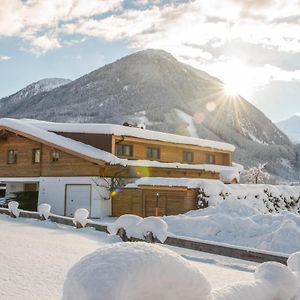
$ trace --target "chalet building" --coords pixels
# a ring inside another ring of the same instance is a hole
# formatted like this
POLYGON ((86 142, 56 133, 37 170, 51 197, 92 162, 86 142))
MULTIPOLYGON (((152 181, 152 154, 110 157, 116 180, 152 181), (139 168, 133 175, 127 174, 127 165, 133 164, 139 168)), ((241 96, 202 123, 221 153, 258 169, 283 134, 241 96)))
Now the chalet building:
MULTIPOLYGON (((22 191, 38 191, 38 203, 49 203, 52 207, 52 212, 58 214, 72 216, 77 208, 83 207, 89 210, 92 218, 110 215, 119 215, 117 210, 114 214, 112 202, 115 196, 121 199, 121 187, 142 177, 162 178, 200 178, 219 179, 222 174, 231 174, 230 182, 238 179, 239 166, 232 163, 232 154, 235 148, 230 144, 177 135, 118 125, 104 124, 87 124, 55 123, 24 119, 20 120, 4 118, 0 120, 0 184, 6 184, 6 194, 22 191)), ((176 212, 182 212, 192 207, 178 208, 176 212)), ((132 207, 127 207, 127 213, 133 211, 132 207)), ((141 203, 146 200, 140 199, 141 203)))

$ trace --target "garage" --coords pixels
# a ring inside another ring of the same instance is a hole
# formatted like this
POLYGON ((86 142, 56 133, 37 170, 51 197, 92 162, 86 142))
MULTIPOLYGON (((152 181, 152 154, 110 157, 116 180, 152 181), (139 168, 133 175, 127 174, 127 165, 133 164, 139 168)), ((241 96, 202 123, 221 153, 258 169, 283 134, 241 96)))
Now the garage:
POLYGON ((91 209, 91 185, 87 184, 66 184, 65 189, 65 215, 69 217, 73 217, 75 212, 78 208, 86 208, 90 213, 91 209))

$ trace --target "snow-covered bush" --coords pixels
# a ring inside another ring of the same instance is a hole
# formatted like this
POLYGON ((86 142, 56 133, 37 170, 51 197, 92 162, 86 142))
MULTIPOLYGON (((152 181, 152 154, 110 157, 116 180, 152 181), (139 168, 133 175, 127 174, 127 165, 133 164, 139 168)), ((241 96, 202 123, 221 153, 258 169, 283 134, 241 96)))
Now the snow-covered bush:
POLYGON ((128 238, 146 239, 149 233, 152 233, 154 238, 157 238, 160 242, 164 242, 167 238, 167 234, 168 226, 166 222, 160 218, 156 217, 148 217, 144 219, 138 216, 134 215, 127 214, 119 217, 113 224, 108 225, 108 230, 110 234, 117 234, 119 229, 122 228, 126 231, 126 234, 128 238))
POLYGON ((80 208, 76 210, 74 214, 73 222, 76 226, 77 228, 81 227, 85 227, 88 221, 87 219, 89 215, 89 211, 87 209, 83 208, 80 208))
POLYGON ((10 201, 8 204, 8 208, 11 215, 11 216, 15 217, 19 217, 20 211, 18 208, 19 207, 19 203, 15 201, 10 201))
POLYGON ((278 186, 259 184, 237 184, 227 185, 220 181, 216 180, 202 180, 199 185, 198 208, 204 208, 208 206, 215 206, 232 196, 244 203, 246 203, 256 209, 263 213, 289 211, 297 213, 300 212, 300 186, 276 185, 278 186))
POLYGON ((83 258, 74 266, 70 270, 64 283, 63 300, 93 300, 100 299, 111 300, 115 299, 130 300, 151 300, 155 299, 190 300, 208 300, 210 296, 211 288, 209 283, 196 265, 186 260, 176 253, 158 245, 149 244, 137 242, 137 243, 120 243, 104 247, 89 255, 83 258))
POLYGON ((212 295, 213 295, 212 299, 217 300, 254 300, 293 300, 297 293, 298 284, 295 275, 285 266, 275 262, 268 262, 260 265, 256 270, 254 275, 255 281, 251 282, 239 283, 227 286, 221 289, 213 291, 212 295))
POLYGON ((108 225, 107 228, 109 233, 114 235, 117 234, 119 229, 123 228, 126 232, 127 237, 129 237, 129 238, 135 235, 136 226, 143 218, 140 217, 136 215, 126 214, 121 216, 113 223, 108 225))
POLYGON ((51 209, 51 205, 44 203, 43 203, 39 205, 38 208, 39 215, 46 220, 49 218, 50 213, 51 209))
POLYGON ((135 237, 143 239, 144 238, 145 239, 149 233, 152 233, 154 238, 156 238, 161 242, 163 243, 166 239, 168 234, 168 226, 166 222, 160 218, 156 217, 147 217, 137 224, 136 229, 136 233, 135 237))

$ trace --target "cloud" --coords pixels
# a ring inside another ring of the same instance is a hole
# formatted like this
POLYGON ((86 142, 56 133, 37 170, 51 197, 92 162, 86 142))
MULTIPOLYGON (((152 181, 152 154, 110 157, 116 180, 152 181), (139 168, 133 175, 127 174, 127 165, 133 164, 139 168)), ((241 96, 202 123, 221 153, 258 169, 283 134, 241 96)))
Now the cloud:
POLYGON ((300 51, 300 9, 299 0, 212 0, 168 1, 146 0, 134 0, 131 6, 125 5, 122 0, 54 0, 50 1, 36 0, 25 1, 17 0, 1 0, 0 13, 0 36, 17 36, 28 44, 28 49, 36 54, 45 53, 51 50, 81 42, 90 37, 113 41, 123 40, 127 41, 130 47, 138 49, 153 48, 160 48, 170 52, 178 58, 193 65, 206 70, 223 79, 229 75, 228 66, 233 66, 243 73, 250 85, 259 86, 275 80, 288 81, 300 81, 300 76, 297 66, 291 67, 291 63, 287 61, 286 56, 295 57, 300 51), (234 59, 245 60, 242 66, 238 66, 233 63, 234 59), (288 65, 289 70, 284 70, 284 64, 288 65))
POLYGON ((0 61, 6 61, 11 59, 11 57, 9 56, 4 55, 0 55, 0 61))
POLYGON ((0 37, 18 37, 24 40, 32 43, 33 49, 39 49, 43 52, 59 47, 58 37, 60 25, 65 22, 69 22, 73 21, 74 23, 83 18, 88 18, 106 13, 118 9, 122 3, 122 0, 91 0, 87 1, 83 0, 53 0, 49 1, 39 0, 32 0, 28 1, 18 0, 1 0, 0 13, 0 37))

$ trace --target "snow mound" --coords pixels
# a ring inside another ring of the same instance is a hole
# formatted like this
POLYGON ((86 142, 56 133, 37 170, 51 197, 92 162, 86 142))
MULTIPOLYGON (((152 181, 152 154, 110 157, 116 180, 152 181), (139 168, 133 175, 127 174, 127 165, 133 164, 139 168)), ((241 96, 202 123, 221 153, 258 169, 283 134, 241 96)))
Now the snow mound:
POLYGON ((20 211, 18 208, 19 207, 19 203, 15 201, 12 201, 8 203, 8 208, 10 213, 12 213, 15 217, 19 217, 20 211))
POLYGON ((38 208, 39 215, 44 217, 47 220, 49 217, 51 209, 51 205, 44 203, 43 203, 39 205, 38 208))
POLYGON ((154 237, 158 239, 160 242, 164 242, 166 240, 168 233, 168 226, 166 222, 162 219, 157 217, 148 217, 144 219, 138 216, 134 215, 127 214, 119 217, 116 222, 108 226, 108 230, 110 234, 116 234, 120 228, 124 228, 126 232, 127 237, 130 238, 134 237, 140 239, 145 239, 148 233, 152 232, 154 237))
POLYGON ((121 228, 125 229, 126 233, 129 238, 134 236, 137 224, 142 220, 144 219, 136 215, 126 214, 121 216, 112 224, 109 224, 107 228, 109 233, 114 235, 117 234, 118 230, 121 228))
POLYGON ((155 299, 190 300, 208 300, 210 296, 211 288, 209 283, 197 267, 177 254, 169 250, 157 245, 142 243, 120 243, 104 247, 83 258, 71 268, 64 283, 63 300, 93 300, 99 299, 112 300, 118 299, 127 300, 151 300, 155 299))
POLYGON ((300 272, 300 252, 296 252, 289 256, 287 263, 288 266, 291 271, 296 272, 300 272))
POLYGON ((73 221, 76 226, 78 223, 82 225, 82 227, 86 227, 84 226, 86 225, 88 220, 87 219, 89 215, 89 211, 87 209, 83 208, 80 208, 76 210, 74 214, 74 218, 73 221))
POLYGON ((137 224, 136 230, 136 236, 134 237, 140 238, 142 239, 146 237, 149 232, 152 232, 154 237, 158 239, 159 241, 163 243, 167 238, 168 232, 168 226, 166 222, 160 218, 156 217, 147 217, 137 224))
POLYGON ((260 265, 256 270, 254 275, 255 281, 251 282, 243 282, 231 285, 215 291, 212 293, 214 300, 253 300, 292 300, 296 296, 298 287, 296 278, 292 272, 284 265, 274 262, 268 262, 260 265))
POLYGON ((168 225, 168 232, 178 236, 183 236, 216 242, 278 252, 287 253, 291 253, 299 251, 300 247, 300 216, 286 211, 279 214, 263 214, 253 207, 248 206, 247 202, 241 201, 230 196, 227 200, 223 201, 215 207, 210 207, 189 212, 182 215, 162 217, 168 225))

